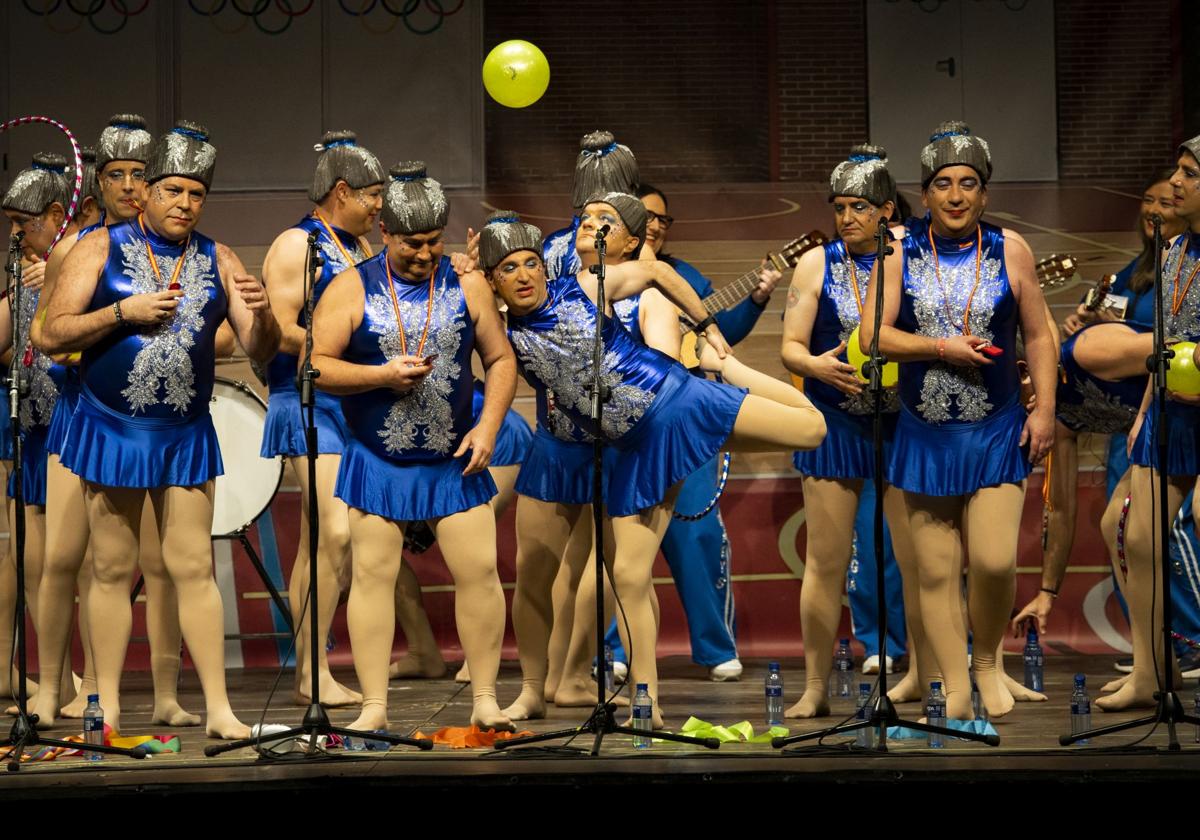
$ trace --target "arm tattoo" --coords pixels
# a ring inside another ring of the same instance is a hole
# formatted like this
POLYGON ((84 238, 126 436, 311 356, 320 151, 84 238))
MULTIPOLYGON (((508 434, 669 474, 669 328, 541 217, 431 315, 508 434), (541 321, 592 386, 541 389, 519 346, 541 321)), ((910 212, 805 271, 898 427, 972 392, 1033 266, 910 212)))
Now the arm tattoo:
POLYGON ((797 305, 800 301, 801 296, 799 290, 794 286, 789 286, 789 288, 786 303, 786 309, 790 309, 797 305))

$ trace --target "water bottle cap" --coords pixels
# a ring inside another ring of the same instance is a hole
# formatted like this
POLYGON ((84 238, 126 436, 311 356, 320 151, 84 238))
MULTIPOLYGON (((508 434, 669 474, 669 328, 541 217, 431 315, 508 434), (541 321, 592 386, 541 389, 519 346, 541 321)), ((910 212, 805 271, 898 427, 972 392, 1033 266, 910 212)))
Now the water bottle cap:
POLYGON ((864 682, 865 683, 860 683, 859 687, 860 693, 865 693, 863 692, 869 693, 871 690, 871 684, 864 682))
POLYGON ((99 694, 89 694, 87 697, 88 703, 98 703, 99 698, 99 694))
POLYGON ((771 662, 767 665, 770 672, 776 672, 780 670, 780 664, 777 662, 771 662))
POLYGON ((939 681, 931 681, 930 685, 931 691, 941 690, 943 684, 939 681))
POLYGON ((1076 674, 1074 677, 1074 682, 1076 686, 1081 686, 1085 685, 1086 677, 1084 674, 1076 674))
POLYGON ((839 644, 848 646, 851 639, 847 638, 843 638, 839 640, 839 644))
POLYGON ((648 692, 648 683, 636 683, 636 692, 648 692))
POLYGON ((1030 626, 1027 631, 1027 642, 1038 642, 1038 634, 1036 628, 1030 626))

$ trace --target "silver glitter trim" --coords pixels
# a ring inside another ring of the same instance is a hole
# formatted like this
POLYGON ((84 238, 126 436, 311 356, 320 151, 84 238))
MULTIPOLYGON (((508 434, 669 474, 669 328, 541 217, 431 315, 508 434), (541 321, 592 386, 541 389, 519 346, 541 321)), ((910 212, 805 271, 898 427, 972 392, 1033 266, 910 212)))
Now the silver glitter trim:
POLYGON ((1057 409, 1059 416, 1069 425, 1075 428, 1098 434, 1122 434, 1128 432, 1134 421, 1138 409, 1124 403, 1116 396, 1106 393, 1092 380, 1075 381, 1075 390, 1083 400, 1080 404, 1058 402, 1057 409))
MULTIPOLYGON (((424 352, 441 354, 430 374, 412 391, 397 396, 384 421, 384 427, 377 432, 387 451, 395 454, 418 449, 442 455, 451 455, 454 445, 454 418, 450 400, 456 383, 463 374, 457 359, 466 327, 464 296, 458 284, 451 286, 444 280, 434 291, 434 304, 424 352)), ((368 295, 366 306, 371 331, 379 336, 380 350, 388 360, 403 355, 399 331, 395 323, 395 312, 390 294, 368 295)), ((410 345, 409 354, 416 354, 415 344, 424 330, 428 308, 425 301, 401 300, 399 304, 401 320, 410 345)))
MULTIPOLYGON (((190 352, 196 345, 196 337, 205 325, 203 310, 209 302, 215 285, 216 274, 212 259, 198 250, 198 245, 194 240, 181 258, 155 254, 164 281, 171 277, 178 259, 186 260, 178 278, 183 294, 174 318, 151 332, 135 336, 142 346, 136 355, 127 379, 128 386, 121 392, 128 402, 134 415, 150 406, 164 404, 184 416, 195 397, 195 373, 190 352)), ((159 284, 142 241, 121 244, 123 273, 131 279, 131 292, 137 294, 159 291, 159 284)))
MULTIPOLYGON (((343 255, 337 244, 331 240, 327 232, 322 230, 319 239, 319 246, 326 264, 330 267, 332 272, 329 276, 333 277, 352 266, 347 264, 343 255)), ((353 247, 346 249, 356 264, 367 258, 357 240, 353 247)))
MULTIPOLYGON (((525 369, 552 391, 558 404, 569 407, 581 416, 587 416, 590 410, 590 386, 593 378, 591 344, 594 333, 594 319, 589 308, 580 301, 567 301, 557 305, 555 312, 557 323, 549 330, 516 329, 509 335, 525 369)), ((634 427, 656 398, 654 393, 623 382, 619 371, 615 370, 621 360, 614 351, 607 351, 602 362, 601 382, 610 389, 610 398, 605 404, 601 419, 601 430, 606 437, 613 439, 621 437, 634 427)))
POLYGON ((1190 236, 1181 236, 1169 252, 1164 264, 1162 290, 1167 335, 1180 339, 1193 340, 1200 336, 1200 278, 1192 282, 1177 313, 1172 314, 1172 290, 1177 276, 1180 287, 1186 284, 1188 279, 1200 260, 1187 253, 1186 248, 1190 240, 1190 236))
MULTIPOLYGON (((860 315, 852 287, 851 274, 847 261, 837 260, 830 263, 830 282, 825 285, 823 292, 833 302, 840 322, 839 342, 848 342, 850 336, 860 323, 860 315)), ((865 390, 856 395, 847 395, 837 407, 853 415, 870 415, 874 409, 874 398, 865 390)), ((896 388, 884 389, 882 410, 886 413, 898 411, 899 406, 899 396, 896 388)), ((855 274, 858 278, 860 299, 865 300, 870 273, 856 266, 855 274)))
MULTIPOLYGON (((24 375, 29 387, 28 395, 21 403, 20 417, 22 428, 27 430, 36 426, 48 426, 59 395, 58 389, 49 373, 53 363, 52 359, 35 349, 31 367, 25 368, 24 375)), ((32 291, 27 290, 22 293, 17 339, 14 345, 14 365, 22 365, 24 349, 29 346, 29 333, 40 298, 40 290, 32 291)))
POLYGON ((574 232, 568 229, 559 235, 553 235, 545 252, 544 259, 547 279, 551 280, 559 277, 576 274, 580 270, 581 262, 574 246, 575 238, 574 232))

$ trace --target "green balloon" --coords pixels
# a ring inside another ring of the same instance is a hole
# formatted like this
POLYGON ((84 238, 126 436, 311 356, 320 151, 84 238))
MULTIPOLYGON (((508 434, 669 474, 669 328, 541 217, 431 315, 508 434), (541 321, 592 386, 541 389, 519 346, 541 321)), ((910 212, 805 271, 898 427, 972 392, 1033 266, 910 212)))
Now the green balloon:
POLYGON ((1171 359, 1167 374, 1167 386, 1170 391, 1187 395, 1195 395, 1200 394, 1200 372, 1197 368, 1194 356, 1196 344, 1192 342, 1179 342, 1171 346, 1174 355, 1171 359))
POLYGON ((510 40, 497 45, 485 58, 482 68, 482 76, 485 88, 491 97, 500 104, 512 108, 524 108, 536 102, 545 92, 549 84, 550 72, 548 61, 540 49, 533 44, 523 40, 510 40))

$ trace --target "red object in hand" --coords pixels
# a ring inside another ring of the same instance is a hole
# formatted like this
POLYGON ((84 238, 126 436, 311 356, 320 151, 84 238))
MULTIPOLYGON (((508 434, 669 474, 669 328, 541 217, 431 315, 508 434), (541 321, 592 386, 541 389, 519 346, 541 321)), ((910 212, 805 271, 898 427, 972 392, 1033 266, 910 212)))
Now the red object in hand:
POLYGON ((995 358, 1003 354, 1003 349, 988 343, 987 345, 983 345, 976 348, 979 351, 992 358, 995 358))
POLYGON ((23 366, 27 368, 32 366, 34 361, 34 351, 32 345, 27 344, 23 354, 23 366))
POLYGON ((168 285, 168 290, 173 291, 177 291, 181 290, 181 284, 177 281, 173 281, 168 285))

